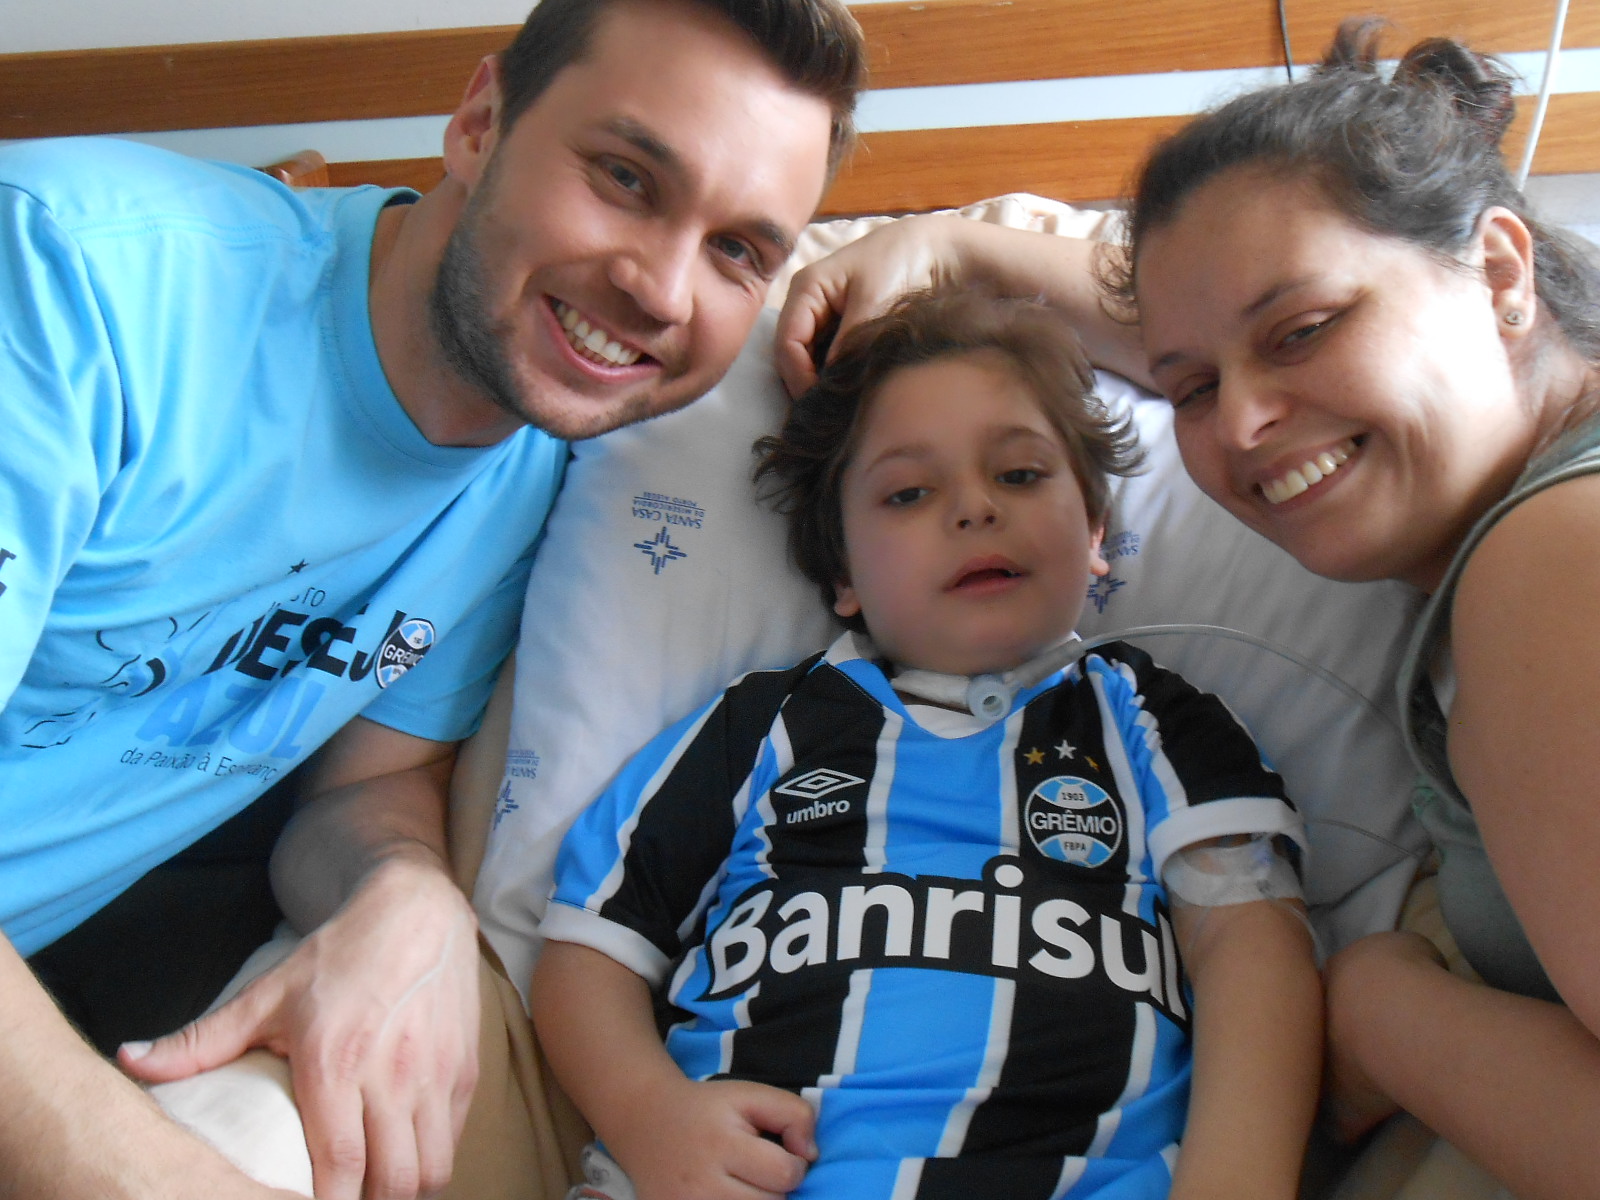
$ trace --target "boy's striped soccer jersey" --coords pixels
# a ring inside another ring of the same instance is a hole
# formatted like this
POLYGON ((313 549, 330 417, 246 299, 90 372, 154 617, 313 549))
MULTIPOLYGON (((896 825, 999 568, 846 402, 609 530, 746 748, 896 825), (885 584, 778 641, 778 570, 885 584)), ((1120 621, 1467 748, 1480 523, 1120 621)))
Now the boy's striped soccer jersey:
POLYGON ((787 671, 751 674, 649 744, 577 823, 564 844, 544 933, 601 950, 656 985, 669 983, 669 1052, 691 1078, 730 1076, 799 1091, 817 1107, 819 1158, 794 1196, 808 1198, 1165 1197, 1185 1115, 1189 1076, 1188 1003, 1159 871, 1169 854, 1198 840, 1235 833, 1282 833, 1303 844, 1301 823, 1247 733, 1223 706, 1127 645, 1113 644, 1018 696, 1007 718, 967 736, 941 736, 924 728, 849 634, 822 656, 787 671))

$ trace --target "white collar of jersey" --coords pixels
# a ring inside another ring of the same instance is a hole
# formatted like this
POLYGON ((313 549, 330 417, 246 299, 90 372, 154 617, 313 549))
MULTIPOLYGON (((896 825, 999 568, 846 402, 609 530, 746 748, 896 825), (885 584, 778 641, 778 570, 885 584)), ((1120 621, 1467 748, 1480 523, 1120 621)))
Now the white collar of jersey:
MULTIPOLYGON (((942 706, 968 710, 975 716, 991 721, 998 719, 1009 711, 1017 693, 1035 685, 1078 660, 1087 647, 1075 633, 1026 662, 1002 674, 987 674, 969 677, 916 669, 899 670, 891 675, 895 692, 920 698, 942 706)), ((849 636, 855 656, 874 661, 882 661, 868 636, 853 632, 849 636)), ((829 661, 836 660, 831 651, 829 661)))

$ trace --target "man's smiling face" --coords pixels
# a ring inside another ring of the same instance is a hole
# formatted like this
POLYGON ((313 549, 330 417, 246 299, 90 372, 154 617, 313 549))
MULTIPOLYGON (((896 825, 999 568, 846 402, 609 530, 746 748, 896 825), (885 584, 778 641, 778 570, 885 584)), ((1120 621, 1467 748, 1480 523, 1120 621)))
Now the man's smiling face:
POLYGON ((565 439, 585 438, 680 407, 712 388, 734 360, 764 300, 768 284, 819 201, 827 171, 830 113, 826 101, 793 88, 748 37, 721 16, 688 0, 619 0, 600 18, 586 53, 560 71, 530 107, 489 141, 488 158, 444 252, 430 302, 432 327, 448 366, 496 409, 565 439))

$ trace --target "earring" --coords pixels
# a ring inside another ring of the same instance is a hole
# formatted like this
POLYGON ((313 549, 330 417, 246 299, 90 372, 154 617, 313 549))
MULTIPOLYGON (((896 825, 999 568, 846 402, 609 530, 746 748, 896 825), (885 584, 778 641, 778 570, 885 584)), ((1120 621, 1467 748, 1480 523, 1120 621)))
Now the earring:
POLYGON ((1510 326, 1520 326, 1524 320, 1524 313, 1520 310, 1510 310, 1504 315, 1503 319, 1504 323, 1510 326))

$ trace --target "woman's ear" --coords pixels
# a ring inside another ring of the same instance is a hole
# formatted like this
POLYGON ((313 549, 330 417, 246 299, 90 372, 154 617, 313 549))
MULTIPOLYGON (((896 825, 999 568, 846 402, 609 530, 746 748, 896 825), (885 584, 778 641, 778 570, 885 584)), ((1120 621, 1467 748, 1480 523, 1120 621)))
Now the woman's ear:
POLYGON ((1503 338, 1514 340, 1525 336, 1534 324, 1538 303, 1535 281, 1533 237, 1524 221, 1509 210, 1499 206, 1491 206, 1480 219, 1478 241, 1485 281, 1489 287, 1500 333, 1503 338))
POLYGON ((443 141, 443 162, 447 175, 471 191, 481 176, 498 142, 501 107, 500 63, 498 55, 490 54, 481 59, 458 106, 447 125, 443 141))

